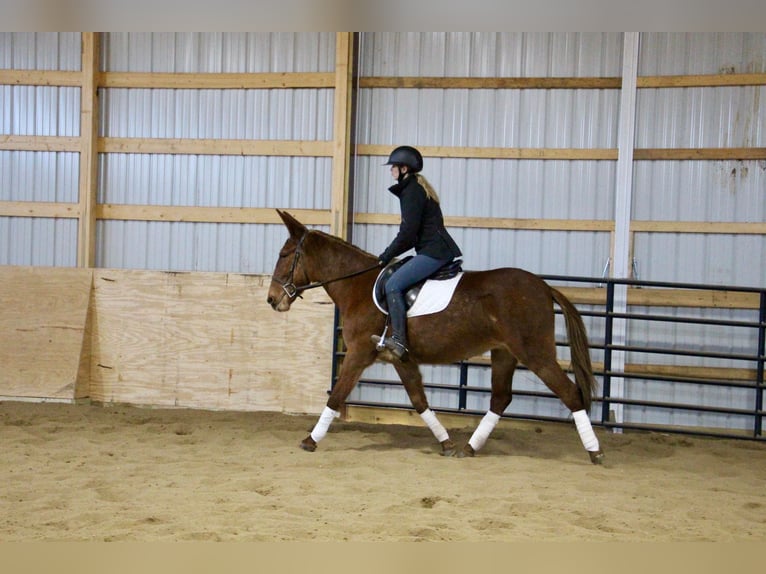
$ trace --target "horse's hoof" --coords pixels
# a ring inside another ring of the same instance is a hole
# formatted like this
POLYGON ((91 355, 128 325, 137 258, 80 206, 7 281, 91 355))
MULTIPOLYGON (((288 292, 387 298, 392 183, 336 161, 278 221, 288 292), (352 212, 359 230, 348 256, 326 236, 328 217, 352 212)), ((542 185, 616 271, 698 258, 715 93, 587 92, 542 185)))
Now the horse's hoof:
POLYGON ((300 448, 308 452, 314 452, 317 447, 317 443, 309 436, 300 443, 300 448))
POLYGON ((474 457, 476 453, 476 452, 470 444, 466 444, 463 448, 458 454, 458 458, 474 457))
POLYGON ((442 449, 441 455, 447 457, 451 457, 456 455, 457 449, 455 444, 451 440, 447 439, 441 443, 442 449))
POLYGON ((590 457, 591 462, 594 464, 603 464, 604 454, 602 450, 598 450, 600 451, 590 451, 588 452, 590 457))

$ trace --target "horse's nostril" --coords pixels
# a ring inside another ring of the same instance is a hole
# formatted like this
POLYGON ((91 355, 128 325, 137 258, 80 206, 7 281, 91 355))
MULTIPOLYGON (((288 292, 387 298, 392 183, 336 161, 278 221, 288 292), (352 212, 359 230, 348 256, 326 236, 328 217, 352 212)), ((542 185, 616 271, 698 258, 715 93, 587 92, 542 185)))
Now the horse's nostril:
POLYGON ((274 300, 272 296, 268 296, 267 299, 267 303, 271 305, 273 305, 274 300))

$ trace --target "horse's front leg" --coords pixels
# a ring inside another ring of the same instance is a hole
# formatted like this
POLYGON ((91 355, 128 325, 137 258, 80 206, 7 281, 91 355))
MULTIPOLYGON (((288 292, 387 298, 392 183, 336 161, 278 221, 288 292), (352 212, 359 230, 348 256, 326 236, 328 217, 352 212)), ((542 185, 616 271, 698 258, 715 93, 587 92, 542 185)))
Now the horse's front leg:
POLYGON ((364 369, 374 362, 377 352, 370 346, 360 350, 348 349, 341 368, 338 379, 332 390, 325 407, 311 433, 300 443, 300 447, 305 450, 311 452, 315 451, 319 442, 324 438, 333 420, 340 416, 340 409, 358 381, 364 369))
POLYGON ((413 406, 439 442, 442 448, 441 455, 446 456, 454 456, 457 450, 447 431, 437 418, 435 413, 429 407, 422 382, 422 376, 418 364, 411 360, 403 363, 396 360, 393 364, 407 392, 413 406))

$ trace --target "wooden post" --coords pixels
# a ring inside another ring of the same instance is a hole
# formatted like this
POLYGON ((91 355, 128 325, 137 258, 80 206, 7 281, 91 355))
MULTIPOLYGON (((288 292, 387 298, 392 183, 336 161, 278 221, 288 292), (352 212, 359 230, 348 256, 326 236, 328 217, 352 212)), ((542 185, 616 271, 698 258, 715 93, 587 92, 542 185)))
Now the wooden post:
POLYGON ((82 47, 81 70, 82 75, 81 90, 80 134, 79 197, 78 252, 77 260, 79 267, 93 267, 95 263, 95 243, 98 155, 97 147, 98 129, 98 103, 99 51, 100 38, 97 32, 82 32, 82 47))
POLYGON ((334 105, 333 152, 331 211, 332 215, 331 233, 344 239, 348 239, 349 211, 349 169, 351 145, 351 119, 353 88, 352 84, 353 60, 353 32, 337 32, 336 38, 335 92, 334 105))

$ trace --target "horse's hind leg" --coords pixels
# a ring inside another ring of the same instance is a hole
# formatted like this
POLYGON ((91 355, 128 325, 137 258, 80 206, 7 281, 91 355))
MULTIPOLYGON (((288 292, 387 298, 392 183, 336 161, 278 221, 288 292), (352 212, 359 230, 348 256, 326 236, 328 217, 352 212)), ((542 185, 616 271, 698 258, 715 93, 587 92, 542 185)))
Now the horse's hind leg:
POLYGON ((585 409, 581 393, 577 386, 572 382, 554 359, 538 362, 533 360, 526 364, 562 401, 572 412, 575 424, 582 443, 588 453, 592 463, 599 464, 603 462, 604 455, 597 438, 593 430, 588 413, 585 409))
POLYGON ((502 414, 512 401, 512 380, 518 361, 507 349, 494 349, 491 353, 491 367, 492 371, 491 380, 492 390, 490 404, 490 408, 482 419, 469 440, 460 453, 460 457, 472 456, 483 447, 492 431, 499 421, 502 414))
POLYGON ((407 392, 413 407, 441 444, 443 456, 453 456, 456 452, 456 448, 444 426, 440 423, 435 414, 429 407, 422 382, 422 376, 418 364, 411 360, 404 363, 397 361, 394 366, 407 392))

